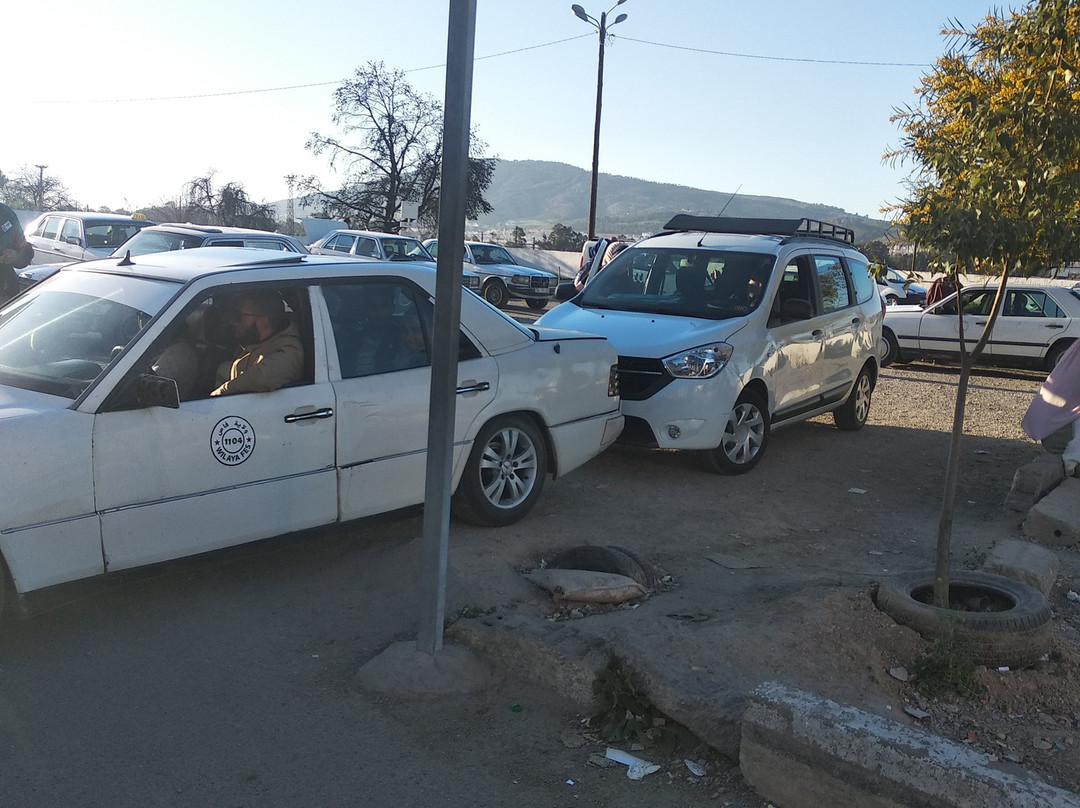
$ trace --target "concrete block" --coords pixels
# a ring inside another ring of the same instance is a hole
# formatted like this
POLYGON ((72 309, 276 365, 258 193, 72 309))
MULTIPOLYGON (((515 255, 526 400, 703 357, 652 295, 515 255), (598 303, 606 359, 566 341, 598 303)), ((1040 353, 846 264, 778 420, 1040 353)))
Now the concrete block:
POLYGON ((964 808, 989 805, 998 808, 1079 808, 1080 796, 1051 786, 1019 769, 1016 774, 990 764, 986 755, 915 728, 775 682, 760 684, 750 698, 743 721, 740 767, 745 780, 765 799, 784 808, 833 808, 850 805, 863 808, 964 808))
POLYGON ((1026 513, 1039 501, 1058 486, 1064 478, 1064 470, 1061 455, 1044 453, 1015 471, 1010 491, 1005 500, 1005 509, 1022 513, 1026 513))
POLYGON ((994 546, 991 553, 983 565, 985 571, 1014 579, 1040 590, 1044 595, 1049 596, 1057 577, 1059 569, 1059 560, 1056 554, 1046 548, 1028 541, 1006 540, 994 546))
POLYGON ((1023 526, 1024 534, 1036 541, 1046 545, 1063 547, 1077 543, 1080 539, 1080 478, 1067 478, 1049 494, 1036 503, 1029 512, 1023 526))

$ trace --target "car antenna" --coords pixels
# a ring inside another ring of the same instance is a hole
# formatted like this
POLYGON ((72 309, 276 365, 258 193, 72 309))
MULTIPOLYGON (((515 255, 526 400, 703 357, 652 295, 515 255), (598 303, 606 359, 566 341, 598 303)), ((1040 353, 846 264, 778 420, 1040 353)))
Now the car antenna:
POLYGON ((125 254, 124 258, 119 262, 118 262, 117 266, 129 266, 134 265, 134 262, 131 260, 130 249, 128 249, 125 254))
MULTIPOLYGON (((727 201, 717 214, 717 218, 723 215, 724 212, 741 189, 742 185, 741 183, 737 188, 735 192, 733 192, 727 201)), ((701 245, 704 240, 705 236, 703 235, 697 246, 701 247, 701 245)))
POLYGON ((725 204, 717 215, 718 217, 723 215, 724 212, 736 196, 741 189, 742 185, 741 183, 737 188, 735 192, 733 192, 725 204))

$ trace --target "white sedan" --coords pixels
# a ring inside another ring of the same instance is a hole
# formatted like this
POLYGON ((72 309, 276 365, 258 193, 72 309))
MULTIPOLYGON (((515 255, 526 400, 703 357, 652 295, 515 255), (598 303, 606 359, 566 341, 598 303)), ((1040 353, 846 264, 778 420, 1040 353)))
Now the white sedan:
MULTIPOLYGON (((393 264, 235 248, 208 248, 75 264, 22 294, 0 311, 0 441, 5 448, 2 488, 6 501, 0 531, 0 590, 11 584, 23 609, 67 582, 422 503, 424 494, 435 271, 430 265, 393 264), (249 312, 236 304, 252 289, 270 292, 302 344, 302 369, 296 382, 271 391, 210 396, 228 374, 249 312), (190 374, 163 367, 179 345, 193 360, 190 374)), ((454 514, 474 524, 505 525, 522 518, 535 504, 547 476, 557 477, 586 462, 613 442, 624 426, 615 378, 616 354, 607 341, 594 335, 521 326, 471 293, 462 293, 452 482, 454 514)))
MULTIPOLYGON (((1040 283, 1019 281, 1009 283, 990 339, 981 359, 983 363, 1033 366, 1051 370, 1071 343, 1080 336, 1080 289, 1040 283)), ((965 287, 960 294, 961 318, 957 316, 957 295, 953 294, 925 309, 915 306, 889 306, 886 310, 882 335, 881 364, 901 363, 924 357, 958 358, 960 349, 960 323, 963 323, 964 342, 969 350, 980 337, 992 311, 997 289, 997 282, 992 279, 985 285, 965 287)))

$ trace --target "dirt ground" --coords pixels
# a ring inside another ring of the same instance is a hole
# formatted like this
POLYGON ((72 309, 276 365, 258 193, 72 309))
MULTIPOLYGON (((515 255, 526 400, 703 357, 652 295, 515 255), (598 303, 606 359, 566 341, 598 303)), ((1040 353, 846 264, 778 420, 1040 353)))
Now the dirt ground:
MULTIPOLYGON (((852 443, 836 432, 828 416, 774 433, 767 460, 746 477, 716 479, 717 500, 685 455, 617 449, 590 464, 591 473, 557 483, 559 506, 583 514, 582 500, 594 499, 589 519, 579 521, 581 543, 627 544, 673 576, 674 588, 658 597, 678 600, 678 589, 702 584, 701 558, 726 554, 773 570, 761 585, 747 584, 747 594, 764 610, 803 611, 793 629, 771 628, 764 617, 760 633, 722 634, 731 656, 751 658, 783 648, 782 659, 772 663, 780 678, 829 698, 886 715, 979 750, 1004 767, 1028 770, 1054 785, 1080 793, 1080 600, 1071 600, 1080 589, 1080 548, 1054 548, 1062 567, 1050 598, 1054 613, 1054 647, 1046 659, 1025 670, 976 669, 978 695, 927 695, 914 670, 932 647, 912 630, 899 626, 874 606, 871 594, 888 569, 931 568, 955 396, 955 367, 919 362, 885 369, 875 394, 870 424, 852 443), (651 541, 635 543, 635 536, 651 536, 651 541)), ((1002 506, 1017 468, 1043 451, 1019 429, 1020 417, 1045 374, 1033 371, 985 368, 971 378, 952 550, 954 568, 978 568, 998 541, 1023 538, 1020 515, 1002 506)), ((594 619, 595 610, 543 604, 554 619, 594 619)), ((555 547, 571 544, 575 536, 546 530, 545 516, 532 529, 555 547)), ((539 556, 520 558, 518 568, 528 568, 539 556)), ((689 615, 705 622, 716 615, 689 615)))
MULTIPOLYGON (((731 761, 698 746, 668 756, 647 749, 636 753, 664 767, 640 781, 629 780, 622 764, 604 764, 605 743, 586 722, 590 711, 523 675, 497 675, 483 691, 428 698, 388 697, 359 688, 356 672, 393 642, 416 637, 421 521, 417 514, 398 514, 239 548, 108 587, 105 592, 0 631, 0 803, 26 806, 357 805, 705 807, 764 808, 731 761), (705 766, 701 776, 683 760, 705 766)), ((866 429, 840 433, 826 416, 776 433, 763 463, 749 475, 718 478, 686 455, 615 448, 548 486, 533 515, 509 528, 490 531, 452 523, 446 609, 523 609, 554 614, 557 608, 519 573, 553 550, 589 543, 628 546, 670 578, 670 586, 628 611, 566 616, 568 626, 608 626, 649 614, 664 630, 642 639, 641 651, 693 670, 717 649, 736 671, 744 660, 795 686, 938 733, 1073 791, 1080 791, 1080 603, 1067 597, 1080 589, 1080 553, 1076 547, 1056 550, 1062 568, 1053 596, 1055 646, 1049 659, 1025 671, 978 671, 986 693, 979 698, 927 698, 897 670, 912 671, 928 645, 874 608, 869 592, 888 573, 927 566, 932 561, 956 369, 915 364, 883 371, 866 429)), ((1039 373, 987 370, 973 378, 952 551, 956 566, 977 566, 998 540, 1022 537, 1019 516, 1001 510, 1015 469, 1042 451, 1019 432, 1019 418, 1042 378, 1039 373)))

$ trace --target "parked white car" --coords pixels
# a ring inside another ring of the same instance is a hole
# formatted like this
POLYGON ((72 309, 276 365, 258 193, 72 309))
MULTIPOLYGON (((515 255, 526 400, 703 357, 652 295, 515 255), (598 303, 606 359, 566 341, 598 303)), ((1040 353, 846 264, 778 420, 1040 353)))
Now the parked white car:
POLYGON ((592 332, 606 336, 619 352, 619 382, 627 422, 624 439, 661 448, 702 450, 713 469, 727 473, 744 473, 762 458, 772 429, 830 411, 839 429, 859 430, 866 422, 878 373, 878 348, 884 304, 868 273, 868 260, 853 248, 854 231, 811 220, 738 219, 679 215, 667 224, 665 233, 646 238, 619 253, 581 292, 538 319, 537 324, 592 332))
MULTIPOLYGON (((415 505, 424 501, 435 270, 428 264, 369 262, 241 248, 206 248, 113 259, 68 266, 0 309, 0 438, 7 458, 0 477, 5 503, 0 531, 0 582, 10 581, 22 604, 60 584, 330 523, 415 505), (282 301, 305 349, 300 382, 267 392, 209 396, 239 351, 234 330, 251 314, 235 308, 238 294, 251 289, 272 290, 282 301), (198 369, 188 383, 161 369, 163 353, 189 345, 198 369)), ((454 514, 474 524, 505 525, 525 517, 540 495, 546 478, 565 474, 605 449, 622 430, 613 348, 600 336, 539 328, 526 329, 467 291, 462 292, 452 487, 454 514)))
MULTIPOLYGON (((531 310, 543 310, 554 298, 559 279, 554 273, 519 264, 505 248, 499 245, 480 242, 465 242, 464 249, 465 271, 480 275, 482 286, 480 294, 494 306, 503 307, 513 298, 523 299, 531 310)), ((438 239, 430 239, 423 242, 425 248, 435 257, 438 253, 438 239)))
POLYGON ((911 280, 897 269, 887 268, 883 277, 877 280, 880 292, 887 305, 921 305, 926 300, 927 288, 911 280))
MULTIPOLYGON (((998 317, 980 362, 987 364, 1023 365, 1051 370, 1072 342, 1080 336, 1080 288, 1021 281, 1009 281, 998 317)), ((992 311, 997 289, 997 279, 990 278, 985 285, 963 287, 959 296, 962 318, 957 317, 957 295, 953 294, 925 309, 915 306, 890 306, 887 310, 882 331, 881 364, 901 363, 924 357, 940 357, 957 360, 960 354, 960 323, 962 319, 965 344, 969 350, 980 337, 992 311)))

